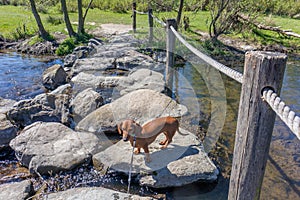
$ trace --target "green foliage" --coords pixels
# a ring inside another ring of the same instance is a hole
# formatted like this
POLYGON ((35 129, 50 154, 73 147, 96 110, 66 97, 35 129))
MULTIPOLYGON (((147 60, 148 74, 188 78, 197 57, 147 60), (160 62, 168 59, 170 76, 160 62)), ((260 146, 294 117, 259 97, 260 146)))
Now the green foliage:
POLYGON ((58 48, 57 48, 56 53, 59 57, 60 56, 66 55, 72 53, 73 50, 76 46, 76 38, 75 38, 71 37, 73 38, 68 38, 62 42, 58 48))
POLYGON ((27 29, 25 22, 24 24, 18 26, 15 30, 11 32, 11 34, 14 40, 24 39, 30 37, 34 35, 34 33, 29 31, 28 27, 27 29))
POLYGON ((56 51, 56 54, 59 56, 67 55, 68 54, 72 53, 72 52, 76 46, 80 45, 84 43, 85 43, 89 42, 87 41, 93 36, 85 33, 84 34, 78 35, 75 37, 68 38, 63 41, 59 46, 56 51))
POLYGON ((62 17, 55 17, 54 15, 54 17, 50 15, 46 18, 46 20, 47 22, 53 25, 57 25, 65 23, 64 22, 64 21, 62 17))
MULTIPOLYGON (((29 42, 29 46, 30 44, 31 46, 35 44, 44 42, 45 40, 42 38, 38 36, 35 36, 31 38, 29 42)), ((52 41, 56 39, 51 35, 48 35, 47 41, 52 41)))

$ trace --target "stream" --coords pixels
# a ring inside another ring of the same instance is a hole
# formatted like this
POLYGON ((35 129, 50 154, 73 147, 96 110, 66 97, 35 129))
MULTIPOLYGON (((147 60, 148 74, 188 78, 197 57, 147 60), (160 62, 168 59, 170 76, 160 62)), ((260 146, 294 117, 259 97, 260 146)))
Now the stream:
MULTIPOLYGON (((224 93, 226 96, 226 116, 216 147, 212 148, 210 154, 214 161, 218 166, 221 172, 217 183, 208 184, 198 183, 179 188, 169 189, 167 192, 172 199, 227 199, 232 158, 236 125, 240 91, 241 85, 223 75, 219 75, 224 85, 224 93)), ((281 120, 277 116, 273 133, 272 141, 269 153, 269 157, 261 193, 261 199, 300 199, 300 142, 281 120)), ((59 59, 46 60, 14 53, 0 53, 0 97, 8 99, 20 100, 30 98, 44 92, 41 79, 43 71, 54 64, 60 64, 63 62, 59 59)), ((174 89, 177 101, 189 106, 190 111, 196 115, 192 123, 199 125, 205 129, 209 127, 207 120, 211 120, 211 113, 212 105, 210 99, 212 96, 205 73, 199 71, 195 65, 187 63, 182 67, 177 68, 174 83, 174 89), (196 107, 194 102, 198 102, 196 107)), ((283 82, 281 97, 296 113, 300 114, 300 59, 293 58, 289 58, 283 82)), ((0 156, 0 180, 7 175, 8 168, 17 168, 18 165, 12 154, 4 158, 0 156)), ((126 190, 126 186, 113 186, 113 184, 122 185, 125 180, 123 177, 117 180, 114 176, 107 179, 103 178, 101 184, 92 184, 95 185, 105 185, 105 182, 111 182, 109 187, 116 188, 121 187, 121 190, 126 190)), ((157 192, 150 190, 145 192, 146 188, 139 188, 134 185, 136 192, 147 194, 157 192)), ((81 172, 98 176, 93 169, 88 168, 81 172)), ((233 67, 242 72, 242 63, 233 67)), ((200 68, 207 72, 207 66, 205 65, 200 68)))

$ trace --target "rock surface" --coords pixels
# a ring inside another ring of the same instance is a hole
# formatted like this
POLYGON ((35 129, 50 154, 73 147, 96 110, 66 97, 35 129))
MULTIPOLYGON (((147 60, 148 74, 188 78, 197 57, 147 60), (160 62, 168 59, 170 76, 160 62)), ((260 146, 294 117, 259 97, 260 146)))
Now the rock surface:
POLYGON ((169 97, 159 92, 147 89, 141 89, 127 94, 117 99, 111 103, 104 105, 88 115, 83 120, 79 122, 76 128, 78 130, 82 130, 92 132, 100 132, 110 130, 115 130, 117 124, 126 119, 131 119, 135 120, 139 123, 142 124, 151 119, 155 118, 159 116, 168 116, 179 117, 187 113, 187 109, 185 106, 178 104, 173 100, 169 97))
POLYGON ((55 193, 50 194, 44 197, 43 199, 52 200, 73 200, 77 199, 90 200, 103 200, 107 199, 108 200, 112 199, 121 200, 151 200, 155 198, 149 197, 142 197, 137 195, 133 195, 112 190, 100 187, 90 187, 88 188, 78 188, 70 189, 66 191, 55 193))
POLYGON ((56 89, 57 87, 66 83, 67 78, 67 74, 64 70, 62 66, 58 64, 54 65, 53 66, 46 69, 43 74, 42 81, 45 88, 52 90, 56 89))
POLYGON ((14 138, 16 137, 17 133, 17 127, 15 126, 8 120, 7 119, 5 114, 0 113, 0 149, 8 146, 10 141, 14 138))
POLYGON ((6 114, 6 112, 8 112, 13 106, 16 102, 15 100, 1 98, 0 96, 0 113, 6 114))
POLYGON ((24 127, 38 121, 49 122, 60 122, 68 124, 70 120, 69 117, 69 102, 70 96, 65 94, 59 94, 55 95, 50 93, 46 94, 45 93, 37 96, 34 99, 22 100, 16 103, 13 107, 7 114, 9 119, 13 120, 17 124, 24 127))
POLYGON ((134 71, 127 76, 129 77, 124 77, 124 78, 120 80, 117 88, 120 92, 120 95, 124 95, 133 91, 140 89, 149 89, 160 92, 163 92, 165 88, 165 83, 163 75, 161 73, 157 72, 147 69, 141 69, 134 71))
POLYGON ((33 188, 32 184, 30 180, 27 180, 19 182, 4 184, 0 185, 0 199, 5 200, 24 200, 30 197, 33 192, 33 188))
MULTIPOLYGON (((165 136, 161 133, 149 147, 152 162, 148 163, 144 161, 144 152, 138 155, 134 155, 132 170, 132 173, 136 175, 139 174, 140 184, 156 188, 162 188, 182 186, 201 180, 202 181, 213 181, 217 179, 218 171, 215 165, 210 160, 206 154, 202 149, 201 143, 196 136, 185 130, 181 129, 179 131, 186 135, 183 135, 176 133, 171 144, 168 145, 167 149, 161 150, 160 147, 159 142, 163 140, 165 136)), ((93 156, 93 165, 100 170, 106 171, 108 168, 118 172, 129 173, 132 148, 129 142, 121 141, 99 153, 93 156)))
POLYGON ((71 105, 74 117, 73 115, 75 121, 79 121, 90 113, 95 110, 103 104, 103 99, 100 95, 100 94, 96 92, 91 88, 88 88, 84 90, 76 95, 76 97, 72 100, 71 105))
POLYGON ((118 82, 124 77, 114 76, 97 76, 90 73, 82 72, 72 78, 71 81, 76 91, 78 87, 79 89, 90 87, 97 89, 96 88, 116 87, 118 84, 118 82))
POLYGON ((6 113, 12 108, 16 101, 8 99, 4 99, 0 97, 0 151, 3 147, 7 147, 9 143, 17 134, 17 127, 10 122, 7 118, 6 113))
POLYGON ((105 148, 111 144, 105 137, 99 137, 91 133, 83 132, 76 132, 69 128, 59 123, 49 123, 37 122, 25 128, 15 139, 10 142, 10 146, 15 150, 18 160, 24 165, 28 167, 31 173, 38 172, 41 174, 48 174, 49 172, 56 173, 60 171, 70 170, 79 165, 90 160, 91 156, 105 148))

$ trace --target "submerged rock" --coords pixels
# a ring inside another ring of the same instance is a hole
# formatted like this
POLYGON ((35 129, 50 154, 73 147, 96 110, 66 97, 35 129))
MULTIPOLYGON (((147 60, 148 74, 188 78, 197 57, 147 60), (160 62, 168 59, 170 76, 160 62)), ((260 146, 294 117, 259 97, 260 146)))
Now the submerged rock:
POLYGON ((10 143, 11 148, 15 150, 18 160, 24 165, 28 167, 31 173, 38 172, 41 174, 57 173, 60 171, 70 170, 81 164, 89 161, 92 155, 100 151, 111 144, 105 137, 96 136, 92 133, 82 132, 76 132, 69 128, 59 123, 49 123, 37 122, 25 128, 15 139, 13 139, 10 143))
POLYGON ((49 194, 44 196, 43 199, 52 200, 66 200, 81 199, 96 200, 108 199, 129 200, 152 200, 155 198, 149 197, 144 197, 136 195, 133 195, 116 191, 108 189, 101 187, 87 187, 85 188, 75 188, 67 190, 62 192, 54 193, 49 194))
POLYGON ((182 105, 177 103, 169 97, 159 92, 147 89, 141 89, 127 94, 117 99, 111 103, 104 105, 88 115, 83 120, 79 122, 76 128, 78 130, 83 130, 93 132, 98 132, 110 130, 113 131, 116 129, 116 125, 122 121, 126 119, 132 119, 142 124, 151 119, 158 117, 168 116, 179 117, 187 113, 187 108, 182 105))
POLYGON ((24 181, 19 182, 4 184, 0 185, 0 199, 15 200, 24 200, 29 198, 33 193, 33 186, 30 180, 26 180, 24 181))
MULTIPOLYGON (((204 151, 201 143, 196 136, 185 130, 181 129, 179 131, 186 135, 183 135, 176 133, 171 144, 170 143, 166 149, 162 150, 160 148, 159 142, 165 138, 164 134, 160 134, 153 143, 149 146, 151 161, 150 163, 145 162, 144 158, 145 156, 143 150, 141 154, 135 155, 133 158, 132 173, 137 176, 141 185, 143 185, 155 188, 162 188, 182 186, 199 181, 209 182, 217 180, 218 170, 204 151)), ((129 142, 121 141, 101 152, 93 156, 93 163, 96 168, 104 172, 108 169, 128 174, 130 169, 130 164, 132 152, 132 148, 129 142)))

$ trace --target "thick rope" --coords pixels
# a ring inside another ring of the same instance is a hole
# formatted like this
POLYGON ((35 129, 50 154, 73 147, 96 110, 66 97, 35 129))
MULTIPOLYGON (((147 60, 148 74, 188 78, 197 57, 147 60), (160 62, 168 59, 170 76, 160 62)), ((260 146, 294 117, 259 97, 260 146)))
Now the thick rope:
POLYGON ((263 97, 262 97, 270 106, 276 113, 281 119, 290 129, 297 137, 300 141, 300 117, 296 115, 294 111, 291 110, 289 106, 287 106, 273 90, 269 88, 267 88, 263 90, 263 97))
POLYGON ((154 19, 160 24, 164 27, 166 27, 166 23, 162 21, 157 17, 152 14, 151 15, 153 19, 154 19))
POLYGON ((148 13, 135 10, 132 11, 138 14, 144 15, 148 14, 148 13))
POLYGON ((222 72, 233 79, 240 83, 244 82, 243 81, 243 74, 230 68, 220 63, 206 55, 201 52, 197 49, 191 45, 185 40, 182 37, 174 28, 174 27, 171 26, 170 28, 179 41, 183 44, 192 52, 199 57, 204 61, 218 70, 222 72))

